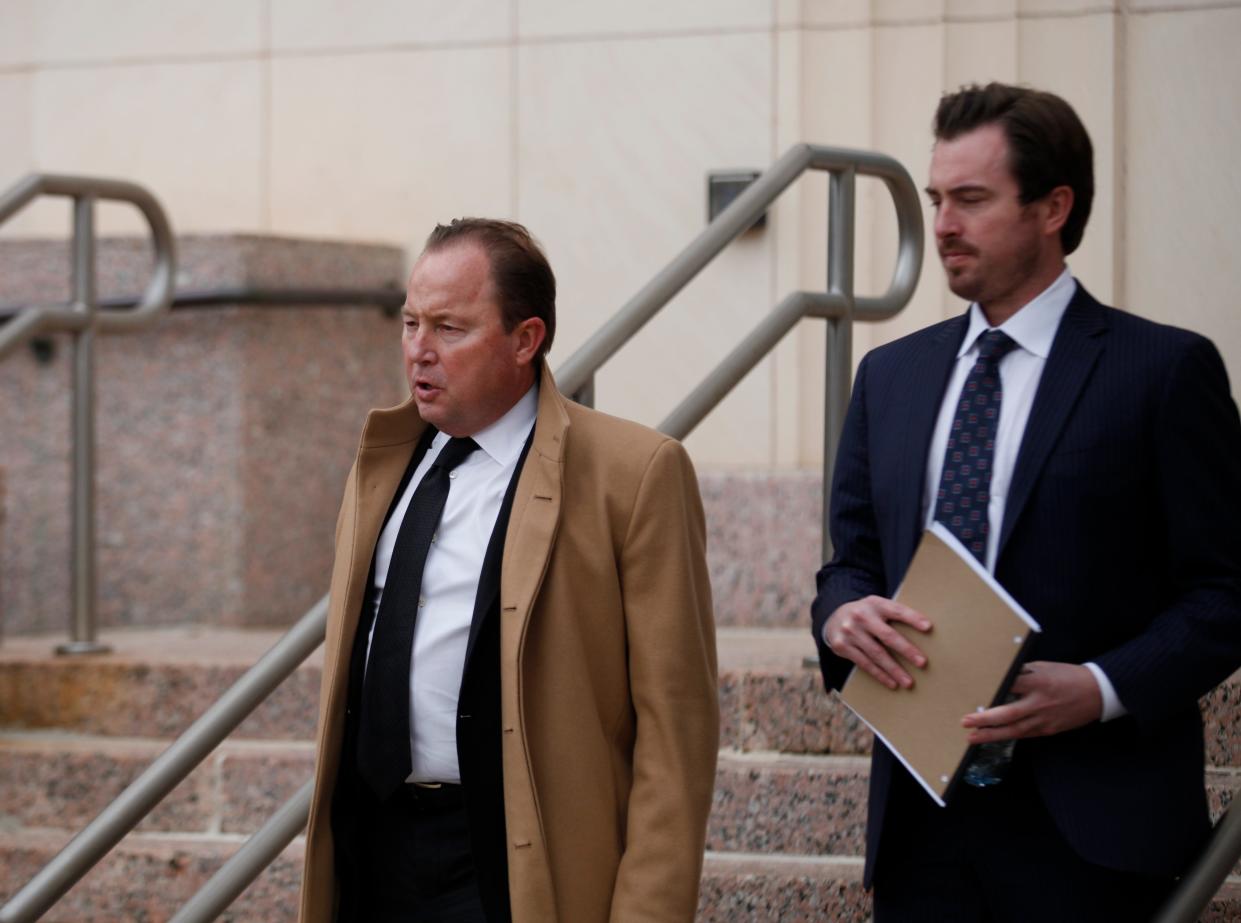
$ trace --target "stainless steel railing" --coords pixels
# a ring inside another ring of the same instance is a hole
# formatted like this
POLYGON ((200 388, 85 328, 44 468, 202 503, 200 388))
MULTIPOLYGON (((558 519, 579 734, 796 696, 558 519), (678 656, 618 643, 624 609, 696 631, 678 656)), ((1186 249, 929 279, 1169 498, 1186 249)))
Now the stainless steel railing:
MULTIPOLYGON (((598 369, 808 168, 830 172, 827 292, 791 294, 751 334, 755 342, 740 345, 661 425, 663 432, 683 437, 802 317, 822 317, 828 320, 827 455, 824 466, 829 478, 835 442, 848 400, 850 367, 850 325, 854 319, 878 320, 896 314, 911 298, 921 266, 923 231, 917 193, 907 172, 894 159, 874 153, 802 144, 789 150, 556 371, 559 385, 580 400, 593 403, 593 379, 598 369), (854 185, 857 174, 877 176, 885 182, 896 205, 899 235, 897 260, 888 292, 875 298, 858 297, 853 293, 854 185)), ((44 913, 196 766, 314 650, 324 639, 327 599, 321 600, 241 679, 33 879, 0 910, 0 923, 28 923, 44 913)), ((204 923, 217 917, 305 826, 314 782, 307 782, 200 890, 174 918, 174 923, 204 923)), ((93 305, 93 230, 88 217, 76 229, 75 252, 85 251, 76 262, 80 304, 93 305)), ((61 308, 44 315, 70 326, 50 328, 30 319, 24 320, 22 339, 50 329, 91 329, 91 323, 61 308)), ((0 204, 0 221, 39 192, 26 192, 7 213, 0 204)), ((160 297, 171 297, 171 249, 167 250, 168 291, 160 297)), ((0 330, 0 334, 31 315, 29 310, 0 330)), ((112 314, 92 318, 96 328, 104 318, 112 314)))
POLYGON ((1241 858, 1241 801, 1234 800, 1232 806, 1217 823, 1209 844, 1156 917, 1153 923, 1194 923, 1241 858))
POLYGON ((803 144, 795 145, 753 183, 690 244, 633 297, 556 372, 558 386, 581 402, 594 405, 595 373, 723 249, 750 226, 790 184, 809 169, 829 172, 827 292, 799 292, 786 297, 660 426, 661 431, 681 439, 804 317, 819 317, 827 321, 823 529, 824 560, 830 557, 830 540, 827 527, 829 492, 837 445, 849 399, 852 368, 852 322, 886 320, 902 310, 912 297, 921 270, 924 236, 918 192, 906 170, 893 158, 872 152, 803 144), (857 296, 854 291, 855 183, 859 174, 882 179, 895 205, 898 228, 897 256, 888 290, 881 296, 857 296))
POLYGON ((172 231, 161 205, 149 191, 135 184, 118 180, 79 176, 31 174, 0 195, 0 224, 41 196, 66 196, 73 199, 72 273, 74 297, 69 304, 26 307, 0 329, 0 359, 37 335, 65 331, 74 335, 72 510, 72 612, 69 642, 58 647, 59 653, 76 654, 108 650, 98 642, 95 619, 95 507, 94 350, 96 333, 135 331, 149 324, 168 308, 173 292, 176 256, 172 231), (129 310, 99 313, 96 287, 94 210, 97 200, 123 201, 135 205, 147 220, 154 245, 155 267, 145 292, 138 304, 129 310))
MULTIPOLYGON (((921 265, 923 232, 917 194, 907 173, 892 159, 866 152, 798 145, 783 156, 557 371, 560 386, 583 402, 593 402, 594 375, 611 356, 806 169, 827 170, 830 175, 827 292, 798 292, 787 296, 723 362, 659 425, 663 433, 685 436, 802 317, 828 320, 825 494, 849 391, 851 325, 854 320, 880 320, 898 313, 911 298, 921 265), (854 183, 858 174, 878 176, 886 183, 896 205, 899 235, 897 261, 887 294, 870 299, 853 293, 854 183)), ((320 645, 325 635, 327 599, 321 600, 249 671, 74 840, 0 910, 0 923, 28 923, 44 913, 320 645)), ((311 779, 229 859, 173 919, 173 923, 205 923, 216 918, 306 826, 313 786, 311 779)), ((1158 923, 1189 923, 1208 902, 1241 853, 1241 813, 1233 810, 1219 825, 1210 846, 1166 908, 1158 923)), ((0 205, 0 220, 12 213, 0 205)))
MULTIPOLYGON (((0 909, 0 923, 30 923, 42 915, 79 880, 197 766, 322 643, 325 636, 327 597, 320 600, 248 671, 201 716, 127 788, 0 909)), ((291 830, 272 856, 291 840, 305 823, 305 815, 298 826, 291 830)), ((247 885, 270 861, 270 856, 245 880, 247 885)), ((250 848, 245 855, 252 856, 256 849, 250 848)))

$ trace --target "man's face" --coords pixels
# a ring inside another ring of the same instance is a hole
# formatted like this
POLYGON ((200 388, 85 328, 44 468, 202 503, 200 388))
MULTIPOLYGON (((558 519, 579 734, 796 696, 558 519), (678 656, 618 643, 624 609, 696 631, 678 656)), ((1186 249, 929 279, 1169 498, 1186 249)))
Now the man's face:
POLYGON ((420 256, 411 273, 402 314, 404 327, 402 337, 405 373, 422 419, 451 436, 472 436, 504 415, 534 382, 533 361, 545 333, 542 320, 528 318, 506 332, 492 281, 489 258, 481 246, 466 240, 420 256))
POLYGON ((934 229, 938 249, 952 292, 967 300, 977 302, 986 309, 1012 313, 1037 295, 1045 285, 1039 272, 1047 263, 1049 246, 1058 246, 1058 236, 1044 233, 1045 209, 1039 201, 1023 206, 1019 200, 1020 189, 1009 168, 1009 147, 1001 127, 992 123, 952 139, 937 141, 933 153, 927 192, 935 212, 934 229))

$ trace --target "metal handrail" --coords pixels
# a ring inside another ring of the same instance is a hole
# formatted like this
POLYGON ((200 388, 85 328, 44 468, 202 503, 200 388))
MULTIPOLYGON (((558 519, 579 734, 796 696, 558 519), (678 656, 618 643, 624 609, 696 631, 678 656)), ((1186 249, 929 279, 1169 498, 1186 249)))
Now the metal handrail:
POLYGON ((136 184, 120 180, 68 175, 30 174, 0 195, 0 224, 42 195, 65 196, 73 198, 73 241, 72 245, 73 299, 68 305, 31 306, 0 328, 0 360, 31 338, 47 333, 63 331, 74 333, 72 541, 73 602, 69 642, 57 648, 63 654, 93 653, 108 650, 96 638, 94 430, 94 334, 133 331, 148 325, 169 307, 175 280, 175 245, 170 225, 160 204, 151 193, 136 184), (129 311, 102 313, 97 311, 94 210, 97 199, 132 203, 146 218, 152 237, 156 265, 141 301, 129 311))
POLYGON ((74 266, 75 292, 71 304, 27 307, 17 319, 0 329, 0 359, 32 336, 47 332, 84 330, 92 327, 102 333, 125 332, 142 329, 167 308, 175 282, 175 243, 168 219, 158 200, 145 188, 127 181, 95 177, 52 174, 29 174, 0 195, 0 225, 41 195, 73 197, 75 203, 74 266), (93 204, 97 200, 123 201, 132 204, 140 210, 148 222, 154 246, 155 268, 141 299, 132 310, 94 316, 95 309, 93 204))
POLYGON ((1217 823, 1209 844, 1156 917, 1154 923, 1194 923, 1241 858, 1241 811, 1235 803, 1217 823))
MULTIPOLYGON (((641 327, 806 169, 828 170, 830 179, 827 293, 796 292, 786 297, 726 359, 659 425, 663 432, 682 438, 803 318, 818 317, 828 321, 827 445, 832 449, 848 397, 850 362, 850 325, 853 320, 881 320, 898 312, 910 299, 921 267, 923 232, 917 194, 907 173, 895 160, 867 152, 798 145, 781 158, 567 361, 557 374, 562 388, 587 402, 593 401, 593 374, 641 327), (898 258, 888 292, 876 298, 853 295, 854 180, 859 173, 883 178, 893 196, 899 224, 898 258)), ((320 645, 325 635, 327 603, 326 596, 44 869, 0 909, 0 923, 28 923, 44 913, 320 645)), ((205 923, 216 918, 296 836, 307 822, 314 780, 306 782, 220 869, 174 917, 172 923, 205 923)), ((1187 923, 1204 907, 1241 853, 1241 812, 1233 811, 1219 824, 1210 847, 1165 909, 1158 923, 1187 923)), ((835 454, 833 450, 825 454, 825 475, 835 454)), ((21 316, 4 328, 9 331, 24 320, 21 316)))
MULTIPOLYGON (((921 268, 923 232, 917 192, 906 170, 893 159, 874 153, 801 144, 792 148, 749 187, 686 248, 556 371, 559 386, 580 401, 593 404, 593 377, 599 368, 735 237, 744 232, 783 190, 808 168, 830 172, 828 293, 795 293, 784 299, 751 336, 756 342, 741 344, 659 428, 667 434, 684 435, 803 317, 821 317, 829 320, 829 363, 838 367, 834 381, 829 373, 829 428, 838 416, 841 421, 848 394, 850 368, 848 326, 853 318, 880 320, 897 313, 911 298, 921 268), (881 296, 856 298, 852 289, 854 180, 858 174, 879 176, 888 186, 897 208, 899 241, 897 262, 888 292, 881 296)), ((297 834, 307 821, 313 781, 306 783, 193 897, 171 923, 207 923, 223 911, 297 834)))
POLYGON ((42 915, 148 814, 150 810, 210 754, 260 704, 323 642, 326 628, 327 596, 314 605, 264 656, 238 680, 106 808, 0 909, 0 923, 29 923, 42 915))
POLYGON ((308 821, 314 782, 312 777, 212 876, 168 923, 211 923, 230 905, 303 829, 308 821))
POLYGON ((559 386, 581 403, 594 405, 596 371, 735 238, 744 233, 791 183, 809 169, 829 172, 827 293, 797 292, 785 298, 658 427, 664 432, 681 439, 804 317, 818 317, 827 320, 827 347, 823 473, 822 550, 824 561, 832 556, 828 526, 831 481, 838 442, 850 395, 852 367, 852 323, 857 320, 876 321, 891 318, 911 300, 921 270, 924 236, 918 191, 905 168, 893 158, 872 152, 799 143, 788 150, 555 372, 559 386), (859 174, 883 180, 895 205, 898 228, 897 257, 887 292, 878 296, 857 296, 854 291, 853 255, 854 248, 855 182, 859 174))
MULTIPOLYGON (((839 237, 834 243, 839 260, 838 293, 852 297, 852 179, 856 174, 880 177, 893 193, 901 232, 897 262, 888 292, 877 298, 856 298, 856 304, 869 314, 893 315, 907 303, 916 285, 921 266, 923 233, 918 193, 907 171, 893 158, 872 152, 802 143, 793 146, 755 180, 724 211, 556 370, 556 381, 564 392, 575 395, 589 386, 598 369, 630 339, 733 240, 745 232, 790 184, 808 170, 828 171, 834 179, 832 195, 848 194, 847 208, 841 207, 836 225, 848 217, 847 240, 839 237)), ((833 246, 829 226, 829 257, 833 246)))

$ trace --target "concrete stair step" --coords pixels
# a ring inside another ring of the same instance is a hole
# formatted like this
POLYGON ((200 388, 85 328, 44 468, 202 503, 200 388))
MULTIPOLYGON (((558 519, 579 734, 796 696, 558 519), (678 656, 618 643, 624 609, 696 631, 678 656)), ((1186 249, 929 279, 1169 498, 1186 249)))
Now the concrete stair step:
MULTIPOLYGON (((109 633, 104 639, 116 647, 112 654, 73 658, 56 657, 51 651, 59 638, 31 637, 8 639, 0 647, 0 728, 23 729, 53 728, 93 734, 155 738, 174 738, 277 640, 277 631, 173 628, 109 633)), ((725 628, 718 631, 722 733, 722 746, 736 750, 802 753, 865 754, 870 750, 871 734, 840 702, 825 694, 817 668, 804 665, 814 649, 806 631, 798 629, 725 628)), ((314 736, 321 671, 321 652, 317 652, 239 728, 239 738, 307 741, 314 736)), ((1209 765, 1241 767, 1241 676, 1239 672, 1203 700, 1209 765)))
MULTIPOLYGON (((130 835, 40 919, 44 923, 110 923, 114 921, 139 921, 157 923, 168 920, 211 876, 245 839, 238 835, 166 835, 146 833, 130 835)), ((218 920, 278 923, 297 920, 296 897, 302 876, 303 838, 297 838, 218 920)), ((63 847, 70 835, 54 828, 0 831, 0 900, 7 900, 63 847)))
MULTIPOLYGON (((791 629, 721 628, 718 633, 722 732, 722 746, 745 751, 774 751, 811 754, 869 754, 873 735, 836 697, 826 695, 817 664, 807 666, 806 659, 815 655, 807 630, 791 629)), ((1208 766, 1241 767, 1241 670, 1200 700, 1205 726, 1205 753, 1208 766)))
POLYGON ((727 626, 799 627, 808 623, 809 604, 814 594, 814 576, 821 564, 822 471, 792 471, 753 473, 700 471, 699 480, 708 530, 707 557, 718 625, 727 626))
MULTIPOLYGON (((869 758, 857 756, 818 756, 721 751, 706 842, 709 850, 734 853, 857 856, 864 851, 869 758)), ((124 789, 167 744, 162 741, 35 733, 0 734, 0 827, 81 829, 124 789)), ((139 832, 208 835, 251 834, 313 773, 313 746, 308 742, 226 742, 139 826, 139 832)), ((1207 785, 1214 821, 1241 788, 1241 769, 1209 768, 1207 785)))
MULTIPOLYGON (((858 858, 833 856, 782 856, 710 852, 706 853, 697 923, 806 923, 829 920, 839 923, 864 923, 870 916, 869 896, 861 888, 862 862, 858 858)), ((121 920, 166 921, 240 844, 237 836, 215 835, 197 837, 139 834, 129 837, 42 919, 47 923, 86 923, 121 920)), ((237 923, 281 923, 294 921, 304 842, 298 838, 280 856, 220 919, 237 923)), ((0 831, 0 901, 8 898, 62 847, 69 834, 54 830, 0 831)), ((1241 880, 1231 878, 1214 898, 1204 918, 1219 923, 1241 921, 1241 880)))

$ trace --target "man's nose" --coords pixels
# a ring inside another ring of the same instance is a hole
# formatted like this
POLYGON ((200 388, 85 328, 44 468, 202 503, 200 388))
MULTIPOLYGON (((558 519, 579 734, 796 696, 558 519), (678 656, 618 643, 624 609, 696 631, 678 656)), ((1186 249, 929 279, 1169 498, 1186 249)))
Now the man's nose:
POLYGON ((948 203, 941 203, 935 212, 934 225, 934 232, 937 239, 960 235, 960 226, 955 209, 948 203))
POLYGON ((411 332, 407 328, 405 341, 407 354, 412 361, 423 363, 434 361, 435 356, 429 336, 421 329, 411 332))

